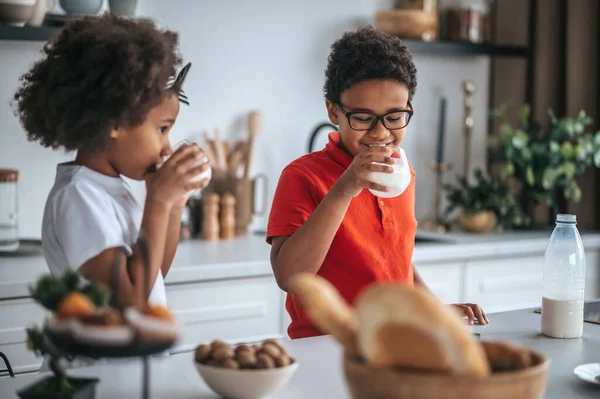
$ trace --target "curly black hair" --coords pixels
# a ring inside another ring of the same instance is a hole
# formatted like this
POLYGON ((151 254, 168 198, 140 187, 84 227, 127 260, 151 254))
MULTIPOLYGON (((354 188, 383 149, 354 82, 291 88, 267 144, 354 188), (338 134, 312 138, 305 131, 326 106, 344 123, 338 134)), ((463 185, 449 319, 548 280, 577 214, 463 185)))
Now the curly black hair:
POLYGON ((332 44, 325 73, 326 77, 324 87, 325 98, 334 103, 340 103, 342 92, 356 84, 366 80, 377 79, 389 79, 398 81, 406 85, 409 91, 409 101, 413 98, 417 85, 416 70, 411 53, 407 47, 399 38, 385 33, 371 26, 367 26, 351 32, 347 32, 332 44))
POLYGON ((181 58, 177 50, 177 34, 167 30, 161 30, 149 19, 126 19, 108 13, 100 16, 90 17, 70 23, 43 47, 44 57, 35 63, 31 69, 20 78, 20 86, 14 96, 15 114, 19 119, 30 141, 39 141, 43 146, 57 149, 95 151, 103 147, 112 129, 118 126, 134 127, 142 123, 150 110, 162 101, 167 91, 167 82, 181 63, 181 58))

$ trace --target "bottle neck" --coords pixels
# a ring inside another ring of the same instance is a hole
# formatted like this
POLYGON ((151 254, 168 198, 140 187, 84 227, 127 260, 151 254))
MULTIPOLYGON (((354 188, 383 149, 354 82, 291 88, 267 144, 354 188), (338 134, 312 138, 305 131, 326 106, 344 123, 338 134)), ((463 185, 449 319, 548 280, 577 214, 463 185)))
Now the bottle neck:
POLYGON ((556 222, 556 227, 573 227, 577 225, 577 223, 575 222, 556 222))

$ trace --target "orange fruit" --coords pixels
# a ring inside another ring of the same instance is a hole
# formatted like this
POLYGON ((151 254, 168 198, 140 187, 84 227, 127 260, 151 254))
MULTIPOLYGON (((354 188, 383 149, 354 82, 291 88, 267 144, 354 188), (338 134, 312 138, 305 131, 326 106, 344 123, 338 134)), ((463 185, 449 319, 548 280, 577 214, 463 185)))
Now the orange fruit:
POLYGON ((165 307, 158 305, 148 305, 145 309, 143 313, 149 316, 165 320, 172 320, 173 317, 170 311, 165 307))
POLYGON ((95 307, 89 298, 85 295, 79 292, 71 292, 65 297, 60 302, 57 309, 57 315, 62 318, 74 318, 91 315, 95 312, 95 307))

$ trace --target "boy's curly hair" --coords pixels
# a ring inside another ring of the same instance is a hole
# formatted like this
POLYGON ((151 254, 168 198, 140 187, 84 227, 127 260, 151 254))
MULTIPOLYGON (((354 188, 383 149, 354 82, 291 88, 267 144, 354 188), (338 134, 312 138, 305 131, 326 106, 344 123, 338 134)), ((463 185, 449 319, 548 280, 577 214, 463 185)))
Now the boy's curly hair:
POLYGON ((370 26, 346 33, 332 44, 325 73, 326 77, 324 87, 325 98, 337 104, 341 101, 341 93, 345 90, 362 81, 374 79, 389 79, 398 81, 406 85, 409 91, 409 101, 413 98, 417 86, 416 69, 410 51, 400 39, 370 26))
POLYGON ((126 19, 110 14, 95 17, 90 17, 70 23, 43 47, 44 58, 34 64, 31 70, 23 75, 20 80, 21 85, 13 97, 16 104, 15 113, 26 131, 29 140, 38 141, 46 147, 93 151, 103 147, 112 129, 118 126, 134 127, 142 123, 150 110, 163 100, 167 90, 167 82, 181 63, 181 59, 177 51, 177 36, 174 32, 158 29, 150 19, 126 19))

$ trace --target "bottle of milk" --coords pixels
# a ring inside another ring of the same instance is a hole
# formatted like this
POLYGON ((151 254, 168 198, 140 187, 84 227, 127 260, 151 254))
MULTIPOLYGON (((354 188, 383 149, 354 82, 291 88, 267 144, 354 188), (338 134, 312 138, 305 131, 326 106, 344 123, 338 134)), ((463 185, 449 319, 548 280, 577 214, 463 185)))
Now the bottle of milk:
POLYGON ((392 156, 395 161, 393 173, 377 172, 371 172, 370 179, 373 182, 390 188, 390 191, 385 192, 369 189, 373 195, 383 198, 389 198, 398 196, 407 188, 411 181, 411 176, 410 167, 405 153, 402 148, 398 148, 396 154, 400 157, 392 156))
POLYGON ((543 274, 543 289, 541 327, 542 334, 556 338, 576 338, 581 337, 583 329, 584 292, 586 261, 582 241, 576 226, 576 216, 569 214, 559 214, 556 219, 556 226, 552 233, 544 255, 543 274))

